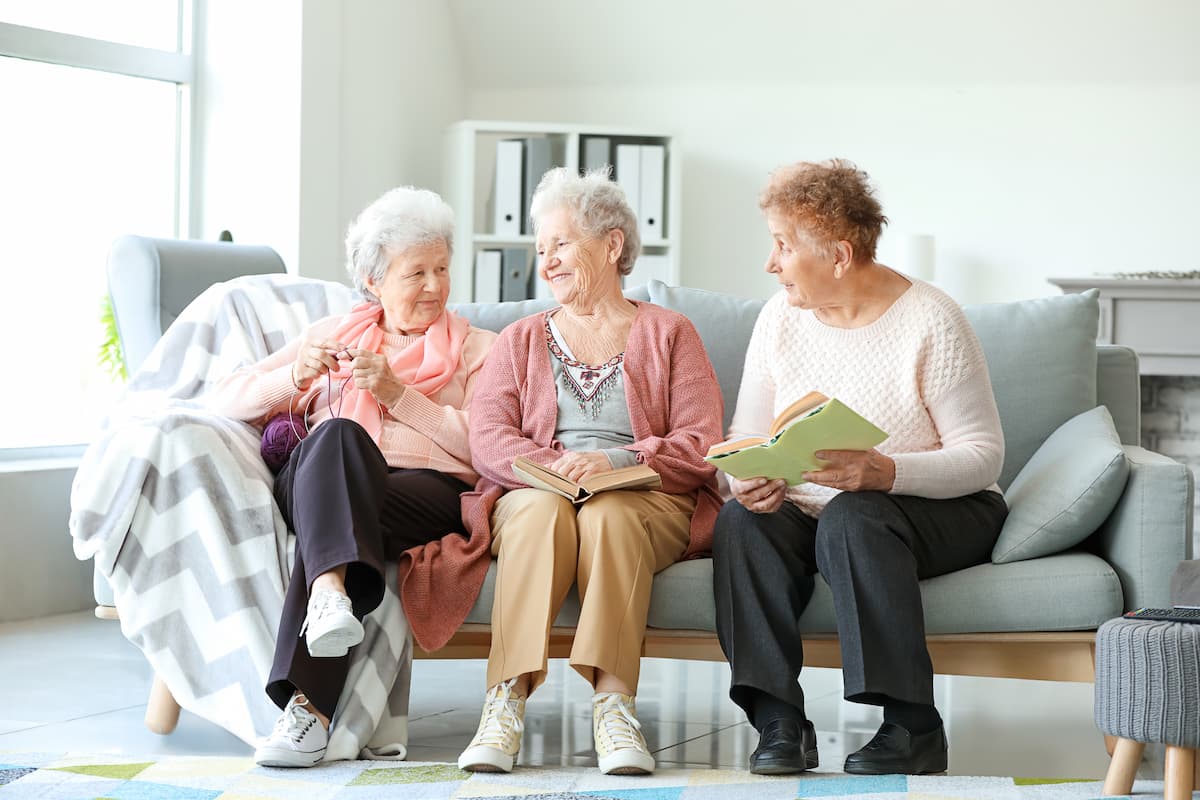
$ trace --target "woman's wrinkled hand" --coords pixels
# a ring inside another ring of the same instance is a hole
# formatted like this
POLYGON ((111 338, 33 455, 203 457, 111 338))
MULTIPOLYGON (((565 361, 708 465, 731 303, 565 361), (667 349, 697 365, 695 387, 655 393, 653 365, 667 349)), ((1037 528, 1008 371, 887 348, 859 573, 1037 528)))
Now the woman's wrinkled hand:
POLYGON ((357 389, 369 391, 385 408, 390 408, 398 402, 406 389, 405 385, 394 373, 384 355, 363 349, 350 349, 348 352, 352 359, 349 363, 352 379, 357 389))
POLYGON ((746 509, 755 513, 773 513, 781 508, 786 496, 787 484, 783 479, 769 479, 761 477, 742 480, 729 476, 729 482, 734 498, 746 509))
POLYGON ((866 451, 848 450, 822 450, 815 453, 816 458, 823 463, 823 468, 804 473, 803 477, 810 482, 846 491, 890 491, 894 485, 896 472, 895 461, 874 449, 866 451))
POLYGON ((344 344, 330 339, 311 339, 301 344, 291 370, 291 377, 294 386, 301 391, 307 390, 314 380, 331 371, 336 372, 339 367, 339 354, 345 354, 346 349, 344 344))
POLYGON ((610 471, 612 467, 605 453, 597 451, 580 452, 572 451, 567 451, 548 467, 573 481, 578 482, 592 475, 610 471))

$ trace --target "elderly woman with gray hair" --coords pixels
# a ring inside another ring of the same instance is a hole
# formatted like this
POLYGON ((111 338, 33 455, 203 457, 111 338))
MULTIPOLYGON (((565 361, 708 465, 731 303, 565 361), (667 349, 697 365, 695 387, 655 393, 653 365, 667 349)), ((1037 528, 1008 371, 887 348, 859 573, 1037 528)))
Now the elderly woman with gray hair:
POLYGON ((274 661, 266 692, 284 710, 271 735, 256 749, 256 762, 268 766, 307 767, 322 761, 328 740, 328 731, 349 667, 348 651, 365 637, 361 619, 379 605, 384 595, 385 560, 463 529, 459 495, 477 480, 468 449, 467 408, 495 334, 475 328, 447 309, 454 212, 434 192, 405 187, 391 190, 365 209, 350 227, 346 242, 348 271, 366 300, 345 315, 318 320, 294 341, 258 363, 236 371, 216 387, 209 404, 221 413, 259 425, 280 414, 299 414, 310 433, 298 444, 274 481, 274 495, 284 519, 296 535, 296 557, 279 626, 274 661))
POLYGON ((648 774, 656 767, 636 720, 635 700, 652 578, 669 564, 707 551, 719 502, 713 469, 702 460, 708 446, 721 439, 722 401, 717 379, 696 330, 684 316, 656 305, 625 299, 620 286, 640 251, 636 219, 620 187, 598 171, 582 176, 560 167, 545 174, 531 200, 540 278, 548 283, 559 307, 518 320, 502 332, 483 371, 471 407, 472 453, 484 496, 497 497, 489 515, 492 554, 498 559, 485 704, 476 736, 459 758, 460 769, 506 773, 512 769, 520 747, 526 697, 546 680, 550 628, 573 582, 578 584, 581 608, 569 664, 593 686, 593 737, 602 773, 648 774), (578 506, 556 493, 528 486, 515 477, 511 466, 519 455, 578 481, 617 468, 643 463, 661 476, 661 490, 609 490, 578 506))

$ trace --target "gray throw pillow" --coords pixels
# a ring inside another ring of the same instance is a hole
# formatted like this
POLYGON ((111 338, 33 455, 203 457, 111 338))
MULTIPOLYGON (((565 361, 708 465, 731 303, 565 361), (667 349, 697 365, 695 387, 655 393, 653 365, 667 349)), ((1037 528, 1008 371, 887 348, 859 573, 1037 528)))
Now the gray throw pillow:
POLYGON ((1005 563, 1035 558, 1059 552, 1078 544, 1093 533, 1111 513, 1124 489, 1129 473, 1129 466, 1107 407, 1097 406, 1070 419, 1051 434, 1020 471, 1005 494, 1010 511, 992 553, 993 563, 1005 563))
POLYGON ((1005 439, 1005 459, 999 484, 1005 490, 1043 441, 1065 421, 1096 405, 1096 341, 1099 311, 1097 290, 1014 302, 973 305, 963 308, 983 347, 1005 439))

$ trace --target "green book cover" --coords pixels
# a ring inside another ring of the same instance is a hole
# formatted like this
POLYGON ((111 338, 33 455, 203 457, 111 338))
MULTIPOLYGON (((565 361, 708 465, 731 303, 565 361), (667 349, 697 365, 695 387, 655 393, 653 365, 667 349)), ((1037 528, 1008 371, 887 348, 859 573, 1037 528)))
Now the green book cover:
POLYGON ((797 420, 766 442, 758 443, 730 452, 707 456, 705 460, 726 473, 740 479, 757 477, 784 478, 790 486, 803 483, 802 473, 817 469, 821 466, 813 454, 819 450, 868 450, 883 442, 889 435, 835 398, 827 401, 817 410, 797 420))

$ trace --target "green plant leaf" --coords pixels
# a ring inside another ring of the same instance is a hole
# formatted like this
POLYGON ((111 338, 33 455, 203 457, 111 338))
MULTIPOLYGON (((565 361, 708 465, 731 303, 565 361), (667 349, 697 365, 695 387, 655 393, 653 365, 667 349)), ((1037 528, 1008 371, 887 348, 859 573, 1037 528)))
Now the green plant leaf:
POLYGON ((100 319, 103 337, 97 355, 97 363, 116 380, 123 382, 129 380, 110 296, 106 294, 102 299, 100 313, 100 319))

